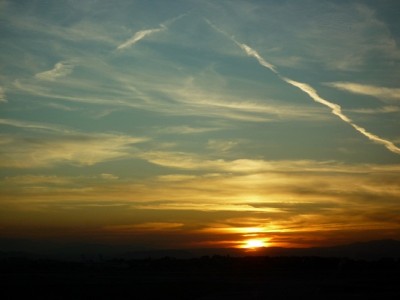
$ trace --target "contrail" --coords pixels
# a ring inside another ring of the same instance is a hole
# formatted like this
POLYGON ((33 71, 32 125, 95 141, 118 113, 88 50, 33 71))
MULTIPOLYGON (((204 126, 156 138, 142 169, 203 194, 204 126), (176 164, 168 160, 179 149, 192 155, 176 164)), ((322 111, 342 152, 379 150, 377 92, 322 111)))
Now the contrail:
POLYGON ((332 103, 322 98, 317 94, 316 90, 307 84, 295 81, 285 77, 278 75, 282 80, 289 84, 298 88, 311 97, 314 101, 322 104, 330 108, 331 108, 332 113, 337 116, 344 121, 348 123, 352 123, 351 119, 342 113, 341 107, 338 104, 332 103))
POLYGON ((238 42, 235 38, 234 36, 229 36, 227 33, 220 29, 207 19, 205 19, 205 20, 212 28, 221 33, 227 37, 231 40, 238 46, 249 56, 256 58, 260 65, 261 65, 269 69, 275 73, 278 74, 278 73, 275 68, 275 66, 268 62, 263 59, 259 53, 247 45, 243 43, 238 42))
POLYGON ((121 44, 115 49, 120 50, 129 47, 135 44, 147 36, 152 34, 166 30, 169 27, 166 27, 170 25, 188 14, 189 13, 185 13, 174 18, 168 20, 160 24, 160 27, 151 29, 142 30, 137 32, 130 38, 121 44))
POLYGON ((207 19, 204 20, 214 29, 227 37, 243 50, 248 56, 256 58, 260 65, 264 66, 276 74, 280 79, 289 84, 299 89, 306 94, 315 101, 330 108, 332 113, 338 117, 343 121, 349 124, 357 131, 366 137, 373 142, 380 144, 384 146, 390 151, 397 154, 400 154, 400 148, 396 146, 393 142, 382 138, 370 132, 354 123, 352 120, 343 113, 340 105, 331 102, 319 96, 316 90, 306 83, 302 83, 282 76, 280 74, 276 69, 274 65, 266 61, 258 52, 247 45, 237 41, 234 36, 230 36, 207 19))
POLYGON ((247 45, 242 43, 237 42, 233 37, 232 40, 244 51, 245 51, 248 56, 251 56, 257 59, 259 63, 259 64, 269 69, 275 73, 278 74, 278 73, 273 65, 264 60, 258 53, 258 52, 253 49, 247 45))
POLYGON ((279 77, 284 81, 298 88, 310 96, 314 101, 322 104, 330 108, 333 114, 337 116, 345 122, 351 125, 355 129, 362 134, 372 141, 376 143, 384 145, 387 149, 396 154, 400 154, 400 148, 396 146, 393 142, 383 139, 376 135, 369 132, 365 129, 355 124, 352 120, 342 113, 341 107, 338 104, 332 103, 322 98, 317 94, 316 90, 307 84, 299 82, 283 77, 278 74, 279 77))

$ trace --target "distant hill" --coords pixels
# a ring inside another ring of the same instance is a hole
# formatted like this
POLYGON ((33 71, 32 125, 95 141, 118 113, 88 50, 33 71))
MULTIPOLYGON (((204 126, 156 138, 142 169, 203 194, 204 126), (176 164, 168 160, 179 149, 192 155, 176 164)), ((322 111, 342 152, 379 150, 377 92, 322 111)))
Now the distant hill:
POLYGON ((14 257, 35 259, 45 257, 50 258, 79 260, 92 259, 96 260, 104 258, 138 259, 167 257, 184 259, 188 258, 217 255, 238 257, 239 256, 308 256, 331 257, 345 257, 355 259, 360 259, 373 260, 390 257, 393 258, 400 258, 400 241, 396 240, 380 240, 355 243, 330 247, 296 248, 290 248, 270 247, 248 252, 242 249, 230 248, 210 248, 188 249, 155 249, 145 250, 127 246, 114 246, 97 244, 71 243, 58 243, 39 241, 16 239, 0 239, 0 258, 14 257))
POLYGON ((356 259, 378 259, 387 257, 400 258, 400 241, 394 240, 377 240, 375 241, 359 242, 350 244, 327 247, 297 248, 275 248, 273 247, 264 249, 263 255, 276 256, 310 256, 333 257, 346 257, 356 259))
POLYGON ((182 250, 167 250, 145 251, 134 251, 129 253, 125 253, 123 257, 130 258, 142 258, 151 257, 158 258, 167 256, 181 258, 198 257, 208 255, 252 256, 257 255, 266 256, 309 256, 332 257, 346 257, 354 259, 368 259, 366 260, 385 258, 385 257, 400 258, 400 241, 394 240, 376 240, 378 241, 359 242, 350 244, 327 247, 297 248, 292 248, 270 247, 251 252, 252 251, 247 252, 241 249, 214 248, 182 250))
POLYGON ((353 258, 376 259, 390 257, 400 258, 400 241, 396 240, 389 239, 387 240, 381 240, 365 242, 361 242, 338 246, 327 248, 329 254, 329 252, 334 256, 343 256, 353 258))

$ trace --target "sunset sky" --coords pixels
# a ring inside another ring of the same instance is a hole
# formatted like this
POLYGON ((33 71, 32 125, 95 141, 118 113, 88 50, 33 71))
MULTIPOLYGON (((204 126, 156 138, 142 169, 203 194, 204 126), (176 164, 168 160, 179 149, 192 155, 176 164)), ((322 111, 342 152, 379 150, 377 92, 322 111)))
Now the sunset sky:
POLYGON ((242 247, 252 240, 267 246, 302 247, 328 245, 373 239, 400 238, 400 47, 400 3, 396 0, 369 1, 175 0, 115 0, 22 1, 0 0, 0 237, 130 245, 143 248, 242 247))

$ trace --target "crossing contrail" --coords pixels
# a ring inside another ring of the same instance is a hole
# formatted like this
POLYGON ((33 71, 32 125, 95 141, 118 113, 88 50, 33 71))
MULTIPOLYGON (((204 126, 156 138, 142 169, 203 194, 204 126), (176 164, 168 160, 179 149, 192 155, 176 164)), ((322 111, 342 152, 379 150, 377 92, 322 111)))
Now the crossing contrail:
POLYGON ((366 137, 373 142, 380 144, 384 146, 390 151, 397 154, 400 154, 400 148, 396 146, 393 142, 382 138, 374 134, 369 132, 364 128, 356 124, 348 117, 342 112, 341 106, 319 96, 316 90, 308 84, 296 81, 286 77, 282 76, 277 70, 275 66, 267 61, 255 50, 249 46, 243 43, 238 42, 234 36, 230 36, 207 19, 204 20, 213 28, 227 37, 232 41, 245 52, 247 56, 254 57, 259 63, 259 64, 273 72, 283 81, 299 89, 306 94, 312 99, 316 102, 326 106, 331 109, 331 112, 342 120, 350 125, 357 131, 366 137))

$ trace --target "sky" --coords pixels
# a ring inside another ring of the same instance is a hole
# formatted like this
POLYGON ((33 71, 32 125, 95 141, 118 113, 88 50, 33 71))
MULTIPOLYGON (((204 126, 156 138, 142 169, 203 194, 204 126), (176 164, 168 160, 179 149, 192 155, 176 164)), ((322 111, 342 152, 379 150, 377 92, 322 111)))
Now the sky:
POLYGON ((365 1, 287 0, 283 1, 129 0, 34 0, 26 1, 0 0, 0 237, 8 238, 129 245, 140 248, 246 247, 249 243, 255 245, 293 247, 324 246, 375 239, 400 238, 400 35, 399 2, 395 0, 365 1))

